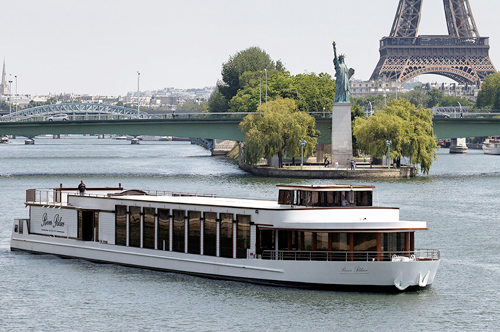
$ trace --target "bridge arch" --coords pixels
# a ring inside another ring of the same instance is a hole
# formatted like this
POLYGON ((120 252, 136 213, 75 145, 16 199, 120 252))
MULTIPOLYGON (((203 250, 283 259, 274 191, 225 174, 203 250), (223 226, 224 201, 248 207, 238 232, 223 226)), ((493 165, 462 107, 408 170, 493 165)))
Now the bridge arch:
POLYGON ((63 104, 44 105, 17 111, 0 117, 0 121, 6 122, 15 121, 29 122, 34 121, 44 121, 46 117, 59 114, 67 114, 71 120, 108 120, 131 119, 153 119, 159 117, 143 112, 139 112, 135 109, 128 108, 120 106, 86 103, 61 103, 63 104))
POLYGON ((398 78, 403 84, 415 77, 427 74, 432 74, 444 76, 453 80, 460 84, 474 84, 483 79, 475 70, 475 66, 464 60, 458 62, 450 59, 444 58, 434 59, 431 62, 430 59, 410 59, 402 69, 401 67, 401 72, 398 78))

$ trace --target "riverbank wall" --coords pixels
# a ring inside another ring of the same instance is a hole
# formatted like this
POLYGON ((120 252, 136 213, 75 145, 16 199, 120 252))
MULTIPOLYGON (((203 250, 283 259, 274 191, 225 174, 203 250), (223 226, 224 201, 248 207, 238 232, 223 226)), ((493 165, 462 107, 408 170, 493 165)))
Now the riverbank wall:
POLYGON ((378 178, 408 178, 415 177, 417 174, 416 168, 412 166, 408 166, 399 168, 392 168, 380 167, 366 168, 358 167, 355 169, 337 169, 320 166, 304 166, 302 170, 299 166, 293 166, 286 168, 280 168, 261 166, 252 166, 240 165, 241 169, 257 176, 267 177, 286 178, 322 179, 355 179, 378 178))

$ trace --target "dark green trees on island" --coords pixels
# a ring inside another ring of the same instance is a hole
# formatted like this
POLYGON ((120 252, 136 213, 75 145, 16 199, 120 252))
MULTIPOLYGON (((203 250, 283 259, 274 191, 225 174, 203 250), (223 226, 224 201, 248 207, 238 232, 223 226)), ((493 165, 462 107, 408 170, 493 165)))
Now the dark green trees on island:
POLYGON ((432 111, 421 106, 415 106, 405 99, 391 101, 386 108, 367 119, 360 117, 356 118, 354 122, 353 130, 358 148, 375 157, 380 157, 386 155, 387 151, 386 141, 391 139, 391 158, 398 159, 405 157, 409 158, 411 163, 420 165, 421 171, 428 174, 433 161, 436 157, 435 150, 437 146, 432 127, 432 111))
POLYGON ((310 155, 316 145, 317 141, 318 132, 315 128, 316 124, 314 118, 305 112, 299 111, 293 99, 285 98, 277 98, 277 99, 261 105, 256 112, 247 116, 240 124, 240 128, 246 137, 244 152, 245 163, 254 165, 263 158, 268 159, 278 154, 279 166, 282 167, 285 152, 291 156, 300 156, 300 150, 299 141, 302 140, 307 142, 304 148, 304 155, 310 155))

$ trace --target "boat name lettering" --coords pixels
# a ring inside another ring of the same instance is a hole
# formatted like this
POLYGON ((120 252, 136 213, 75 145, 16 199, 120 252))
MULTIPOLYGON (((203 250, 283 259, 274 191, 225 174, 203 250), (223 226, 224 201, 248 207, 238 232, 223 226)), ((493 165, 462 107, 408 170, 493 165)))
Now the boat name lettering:
POLYGON ((41 225, 42 227, 47 226, 52 226, 52 228, 59 227, 64 227, 65 223, 62 221, 62 217, 58 214, 55 215, 53 219, 54 220, 49 220, 47 214, 48 213, 44 213, 42 217, 42 221, 41 225))
POLYGON ((365 268, 360 266, 356 266, 351 268, 349 267, 344 266, 340 268, 340 273, 343 274, 367 274, 368 272, 369 271, 365 268))

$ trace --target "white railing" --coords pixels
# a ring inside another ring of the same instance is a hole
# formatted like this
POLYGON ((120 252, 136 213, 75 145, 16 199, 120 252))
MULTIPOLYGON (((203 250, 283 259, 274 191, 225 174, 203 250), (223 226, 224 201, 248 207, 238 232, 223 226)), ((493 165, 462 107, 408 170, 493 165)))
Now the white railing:
POLYGON ((420 250, 408 251, 309 251, 267 250, 263 251, 261 258, 268 260, 284 260, 307 261, 390 261, 397 262, 433 260, 440 260, 440 251, 433 249, 418 249, 420 250))
MULTIPOLYGON (((26 192, 26 203, 34 203, 52 205, 62 205, 67 204, 69 195, 79 195, 78 189, 72 190, 48 189, 28 189, 26 192)), ((195 197, 216 197, 216 194, 199 193, 177 192, 168 191, 150 190, 140 191, 142 190, 131 191, 127 194, 127 190, 119 190, 121 191, 111 190, 108 192, 96 193, 98 192, 92 192, 92 189, 88 189, 83 195, 89 197, 106 197, 119 196, 122 192, 126 195, 143 195, 150 196, 195 197)), ((102 189, 98 191, 103 191, 102 189)))

